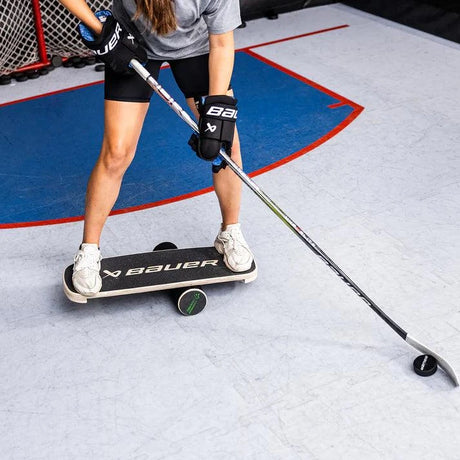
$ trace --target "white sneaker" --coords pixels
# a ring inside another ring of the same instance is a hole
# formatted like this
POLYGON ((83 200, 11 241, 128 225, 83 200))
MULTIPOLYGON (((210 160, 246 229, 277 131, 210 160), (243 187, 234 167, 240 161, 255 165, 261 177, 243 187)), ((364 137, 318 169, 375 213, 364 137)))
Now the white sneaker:
POLYGON ((240 223, 228 225, 224 230, 219 232, 215 240, 214 245, 217 251, 224 256, 223 258, 226 265, 229 269, 235 272, 242 272, 250 269, 253 261, 254 257, 247 244, 241 232, 240 223))
POLYGON ((74 263, 72 280, 74 288, 81 294, 88 297, 93 296, 101 290, 102 284, 102 280, 100 274, 100 270, 101 266, 100 262, 102 258, 97 244, 89 244, 83 243, 74 258, 74 263))

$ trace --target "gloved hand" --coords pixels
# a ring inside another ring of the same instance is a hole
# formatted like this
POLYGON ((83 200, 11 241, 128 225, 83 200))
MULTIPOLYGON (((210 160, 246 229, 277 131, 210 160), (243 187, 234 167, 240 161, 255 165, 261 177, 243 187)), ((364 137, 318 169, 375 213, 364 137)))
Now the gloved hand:
POLYGON ((98 57, 102 61, 115 72, 122 73, 132 73, 135 71, 128 66, 132 58, 136 58, 142 63, 147 62, 147 54, 144 48, 138 42, 133 35, 122 26, 114 17, 111 12, 106 10, 95 13, 96 17, 104 24, 100 36, 95 36, 93 32, 83 23, 79 23, 78 30, 81 38, 84 44, 93 51, 98 57))
POLYGON ((193 133, 188 143, 199 157, 208 161, 213 161, 218 157, 221 147, 224 147, 227 154, 230 154, 233 140, 238 109, 236 108, 237 100, 231 96, 221 95, 204 97, 199 101, 198 110, 200 114, 200 118, 198 123, 199 131, 199 136, 193 133))

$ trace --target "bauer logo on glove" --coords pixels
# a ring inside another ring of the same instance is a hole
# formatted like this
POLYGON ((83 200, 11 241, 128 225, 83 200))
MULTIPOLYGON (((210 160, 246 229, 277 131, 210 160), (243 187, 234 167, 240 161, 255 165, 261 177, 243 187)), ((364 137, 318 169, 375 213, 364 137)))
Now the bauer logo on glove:
POLYGON ((103 25, 102 31, 99 36, 95 36, 91 30, 84 24, 80 23, 78 27, 79 33, 84 44, 89 48, 109 67, 115 72, 120 73, 132 73, 133 71, 130 67, 130 63, 131 59, 137 59, 142 63, 147 62, 147 55, 145 49, 140 45, 132 34, 128 31, 117 21, 109 10, 105 10, 94 13, 103 25))
POLYGON ((189 141, 189 144, 199 157, 208 161, 214 161, 218 156, 222 146, 228 154, 230 154, 233 141, 238 110, 236 105, 238 101, 234 98, 226 95, 217 95, 204 97, 198 102, 198 109, 200 116, 198 125, 199 131, 199 136, 193 134, 189 141))
POLYGON ((237 110, 235 109, 226 108, 219 106, 211 106, 206 113, 206 115, 228 118, 232 118, 236 119, 237 117, 237 110))
POLYGON ((120 24, 117 22, 115 26, 114 32, 108 43, 106 44, 104 48, 99 49, 95 50, 96 54, 101 56, 102 55, 106 54, 114 49, 117 45, 120 38, 120 34, 122 31, 120 24))

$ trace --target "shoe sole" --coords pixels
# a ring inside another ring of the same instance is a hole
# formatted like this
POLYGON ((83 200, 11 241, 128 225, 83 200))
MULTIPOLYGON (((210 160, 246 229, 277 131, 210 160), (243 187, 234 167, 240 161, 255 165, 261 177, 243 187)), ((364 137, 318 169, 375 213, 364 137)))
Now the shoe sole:
POLYGON ((247 267, 246 266, 242 269, 236 270, 229 265, 226 254, 224 253, 223 246, 220 242, 215 242, 214 245, 215 249, 219 252, 219 254, 223 255, 223 260, 228 269, 235 273, 239 273, 244 272, 250 269, 252 265, 254 258, 251 261, 247 267))
POLYGON ((90 298, 95 296, 101 291, 102 287, 102 280, 100 277, 99 280, 98 285, 97 283, 98 288, 95 292, 91 292, 87 293, 88 292, 83 292, 79 291, 73 282, 73 278, 72 280, 72 283, 74 288, 77 292, 79 295, 90 298))

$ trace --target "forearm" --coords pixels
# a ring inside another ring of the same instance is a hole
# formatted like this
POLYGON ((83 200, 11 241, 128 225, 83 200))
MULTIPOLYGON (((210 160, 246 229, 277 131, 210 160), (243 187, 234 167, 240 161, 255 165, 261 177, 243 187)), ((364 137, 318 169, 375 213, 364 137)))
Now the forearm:
POLYGON ((220 35, 210 35, 209 73, 209 95, 221 95, 227 93, 233 71, 234 59, 234 49, 233 32, 220 35))
POLYGON ((98 20, 85 1, 86 0, 59 0, 63 5, 65 7, 74 15, 95 33, 100 34, 102 27, 102 23, 98 20))

